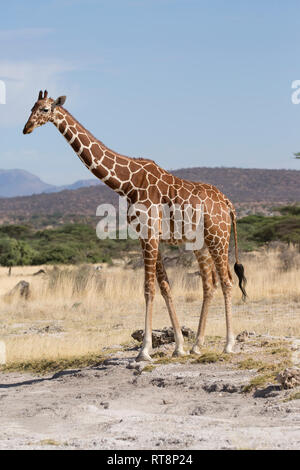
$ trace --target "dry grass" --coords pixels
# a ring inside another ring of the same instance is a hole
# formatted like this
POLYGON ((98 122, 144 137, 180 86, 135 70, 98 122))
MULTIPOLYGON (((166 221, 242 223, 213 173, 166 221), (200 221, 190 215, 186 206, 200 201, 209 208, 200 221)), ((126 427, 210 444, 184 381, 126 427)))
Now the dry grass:
MULTIPOLYGON (((14 267, 9 278, 7 268, 0 268, 0 338, 5 340, 7 347, 7 358, 9 362, 43 360, 57 360, 100 353, 103 348, 130 342, 133 330, 144 328, 143 271, 109 267, 98 272, 89 267, 65 267, 58 270, 46 267, 50 274, 46 276, 31 276, 41 267, 14 267), (31 294, 27 302, 15 296, 9 299, 5 295, 22 279, 30 282, 31 294)), ((245 255, 243 260, 248 280, 247 289, 249 297, 246 303, 242 303, 240 291, 235 283, 233 298, 234 325, 236 333, 246 330, 264 334, 300 336, 300 266, 294 265, 288 270, 281 270, 279 251, 273 250, 245 255)), ((200 280, 196 278, 192 283, 187 282, 187 272, 193 273, 198 268, 194 266, 188 269, 174 268, 168 269, 175 303, 181 324, 196 330, 201 307, 202 291, 200 280)), ((225 337, 225 322, 222 292, 219 287, 212 304, 207 326, 207 335, 225 337)), ((153 328, 161 328, 169 324, 166 307, 157 289, 153 322, 153 328)))

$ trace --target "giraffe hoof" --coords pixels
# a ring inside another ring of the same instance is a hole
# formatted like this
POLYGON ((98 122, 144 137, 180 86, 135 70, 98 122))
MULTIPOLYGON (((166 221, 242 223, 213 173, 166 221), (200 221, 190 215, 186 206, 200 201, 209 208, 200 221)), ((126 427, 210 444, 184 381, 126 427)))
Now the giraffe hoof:
POLYGON ((226 345, 226 346, 223 351, 223 353, 228 354, 235 354, 235 352, 233 350, 233 345, 226 345))
POLYGON ((191 354, 200 355, 201 353, 201 349, 197 346, 193 346, 190 352, 191 354))
POLYGON ((149 362, 153 362, 153 361, 149 354, 143 351, 141 351, 137 357, 136 360, 138 362, 146 361, 149 362))
POLYGON ((186 352, 182 350, 175 350, 172 355, 172 357, 182 357, 186 356, 186 352))

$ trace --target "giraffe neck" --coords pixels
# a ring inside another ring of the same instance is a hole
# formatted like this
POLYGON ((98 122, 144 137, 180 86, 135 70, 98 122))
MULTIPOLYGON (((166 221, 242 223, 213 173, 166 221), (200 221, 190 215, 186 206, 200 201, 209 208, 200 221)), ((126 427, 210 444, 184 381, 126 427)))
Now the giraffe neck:
POLYGON ((88 169, 96 176, 119 194, 125 196, 132 190, 132 184, 130 180, 130 173, 129 169, 130 163, 133 159, 118 154, 107 147, 97 139, 76 120, 68 111, 61 107, 57 107, 52 121, 71 146, 75 152, 88 169))

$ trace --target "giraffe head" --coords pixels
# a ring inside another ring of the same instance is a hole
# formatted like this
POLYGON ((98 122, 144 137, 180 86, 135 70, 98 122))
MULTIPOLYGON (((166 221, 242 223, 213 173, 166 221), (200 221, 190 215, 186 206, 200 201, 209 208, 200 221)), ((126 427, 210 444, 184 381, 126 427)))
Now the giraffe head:
POLYGON ((56 107, 64 104, 66 97, 62 96, 54 100, 52 98, 48 98, 48 93, 45 89, 44 95, 42 91, 39 92, 38 99, 31 110, 30 116, 23 130, 23 134, 28 134, 32 132, 35 128, 43 125, 53 118, 56 107))

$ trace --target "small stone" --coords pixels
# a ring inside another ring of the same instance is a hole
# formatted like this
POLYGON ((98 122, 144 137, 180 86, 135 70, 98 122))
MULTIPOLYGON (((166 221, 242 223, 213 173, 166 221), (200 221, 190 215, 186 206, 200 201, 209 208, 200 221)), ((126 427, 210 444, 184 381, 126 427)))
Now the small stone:
POLYGON ((109 407, 109 402, 101 402, 100 405, 101 405, 105 408, 103 409, 108 409, 109 407))
POLYGON ((169 405, 174 403, 174 402, 169 400, 163 399, 162 402, 163 405, 169 405))
POLYGON ((249 336, 249 332, 245 330, 243 331, 237 335, 236 340, 239 342, 245 342, 246 340, 249 336))
POLYGON ((300 385, 300 369, 295 367, 296 368, 288 368, 286 369, 282 372, 277 374, 276 380, 281 384, 284 389, 291 389, 300 385))

